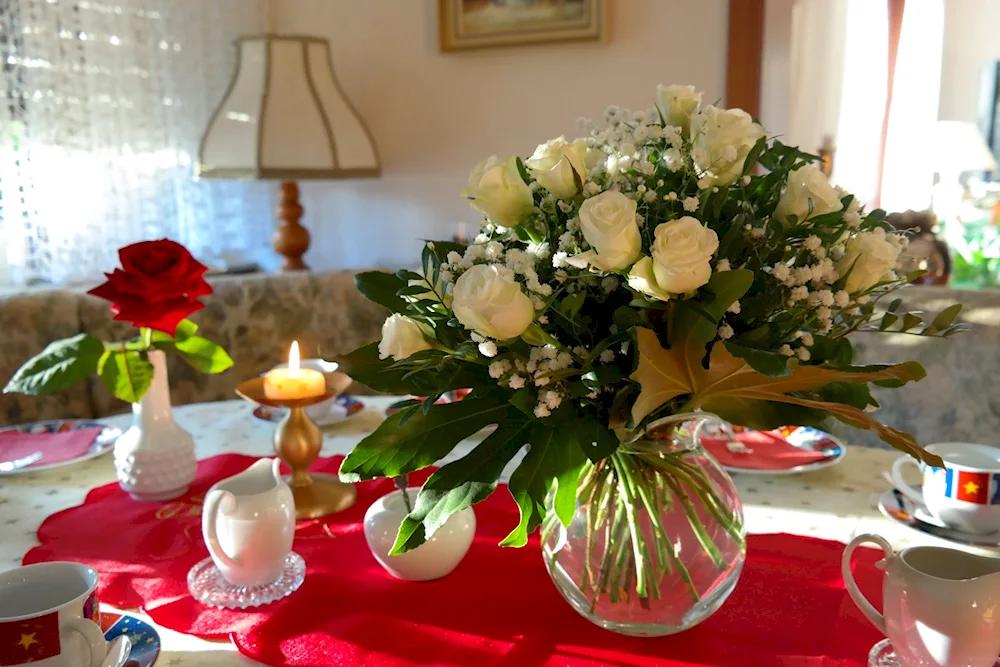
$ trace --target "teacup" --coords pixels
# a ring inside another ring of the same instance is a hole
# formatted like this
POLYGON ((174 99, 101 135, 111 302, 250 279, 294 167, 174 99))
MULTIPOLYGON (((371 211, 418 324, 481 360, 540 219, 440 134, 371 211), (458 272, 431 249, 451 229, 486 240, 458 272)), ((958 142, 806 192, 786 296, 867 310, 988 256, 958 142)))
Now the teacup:
MULTIPOLYGON (((306 413, 315 421, 323 421, 329 417, 335 401, 337 397, 333 396, 328 399, 305 408, 306 413)), ((325 374, 330 374, 336 372, 339 366, 336 362, 331 362, 318 358, 309 358, 300 360, 300 368, 315 370, 325 374)), ((274 367, 277 369, 289 367, 287 363, 281 363, 274 367)))
POLYGON ((876 627, 890 638, 900 664, 933 667, 993 667, 1000 649, 1000 614, 993 613, 1000 605, 1000 560, 942 547, 912 547, 894 554, 891 545, 881 536, 866 534, 857 537, 846 546, 842 559, 842 573, 848 592, 855 603, 876 627), (885 570, 883 584, 883 615, 877 611, 858 589, 851 572, 851 556, 855 548, 866 541, 877 544, 885 553, 885 559, 877 564, 885 570))
POLYGON ((926 447, 928 451, 941 457, 945 464, 944 468, 931 467, 908 456, 899 457, 892 465, 892 479, 895 486, 913 502, 923 506, 937 519, 950 528, 976 534, 988 534, 1000 531, 1000 448, 979 444, 953 442, 936 444, 926 447), (923 477, 922 487, 919 491, 905 482, 902 473, 903 468, 910 464, 920 467, 923 477))
POLYGON ((98 575, 96 571, 82 564, 67 562, 51 562, 20 567, 0 574, 0 665, 29 665, 43 667, 102 667, 107 656, 108 648, 100 627, 97 595, 98 575))

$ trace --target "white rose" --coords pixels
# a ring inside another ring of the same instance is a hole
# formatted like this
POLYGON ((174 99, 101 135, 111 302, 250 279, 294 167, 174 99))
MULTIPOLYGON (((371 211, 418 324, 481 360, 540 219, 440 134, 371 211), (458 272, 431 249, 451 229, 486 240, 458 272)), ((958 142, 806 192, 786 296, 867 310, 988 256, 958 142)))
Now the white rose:
POLYGON ((896 238, 887 236, 883 229, 877 228, 870 232, 858 234, 847 241, 844 257, 836 264, 836 271, 843 276, 849 271, 844 290, 852 294, 866 290, 881 280, 888 273, 894 269, 902 246, 896 238))
POLYGON ((711 185, 723 186, 731 184, 741 175, 745 160, 750 150, 765 133, 762 127, 753 121, 752 116, 740 109, 722 109, 709 105, 693 117, 691 123, 694 140, 692 155, 698 168, 704 172, 711 185))
POLYGON ((774 216, 780 221, 787 224, 789 216, 794 215, 800 223, 809 218, 837 211, 842 210, 841 196, 837 189, 833 187, 820 169, 813 165, 806 165, 790 173, 786 186, 782 193, 774 216))
POLYGON ((579 209, 580 228, 585 238, 594 249, 573 257, 571 263, 577 266, 589 264, 606 271, 624 270, 633 264, 641 253, 641 239, 636 217, 636 202, 618 191, 607 191, 586 200, 579 209))
POLYGON ((406 316, 398 314, 393 314, 386 319, 382 327, 382 338, 378 346, 380 360, 391 356, 395 361, 403 360, 420 351, 426 350, 432 347, 427 341, 419 324, 414 320, 406 316))
POLYGON ((533 208, 533 200, 531 191, 520 175, 515 157, 502 162, 494 155, 474 166, 470 174, 468 187, 462 191, 461 195, 469 199, 472 207, 481 212, 495 225, 506 227, 516 227, 533 208))
POLYGON ((654 232, 654 242, 651 249, 652 258, 644 257, 633 266, 629 274, 629 284, 633 289, 662 300, 668 300, 671 294, 688 293, 707 283, 711 276, 711 258, 718 249, 719 244, 717 234, 693 217, 687 216, 658 225, 654 232))
POLYGON ((658 85, 657 90, 658 106, 665 119, 667 125, 680 128, 683 134, 687 135, 690 131, 691 119, 699 110, 702 94, 696 91, 694 86, 686 86, 674 85, 668 86, 658 85))
POLYGON ((480 264, 463 273, 455 283, 453 298, 453 308, 456 318, 467 328, 483 336, 503 340, 517 337, 531 325, 535 315, 533 304, 514 280, 512 272, 504 271, 495 265, 480 264))
POLYGON ((588 175, 588 149, 584 140, 580 139, 569 143, 561 136, 537 147, 533 155, 524 164, 539 184, 559 199, 568 199, 578 194, 588 175))

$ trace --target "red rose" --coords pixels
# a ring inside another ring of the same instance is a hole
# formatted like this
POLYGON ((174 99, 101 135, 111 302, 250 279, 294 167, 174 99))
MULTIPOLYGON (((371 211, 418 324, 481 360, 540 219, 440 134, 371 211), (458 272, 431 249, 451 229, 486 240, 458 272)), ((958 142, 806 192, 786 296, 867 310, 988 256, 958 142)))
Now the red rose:
POLYGON ((136 327, 146 327, 174 335, 178 324, 192 313, 205 307, 197 298, 212 293, 212 289, 203 278, 207 268, 196 260, 185 247, 173 241, 163 240, 142 242, 119 249, 119 255, 123 267, 108 275, 105 283, 88 292, 111 302, 115 320, 131 322, 136 327))

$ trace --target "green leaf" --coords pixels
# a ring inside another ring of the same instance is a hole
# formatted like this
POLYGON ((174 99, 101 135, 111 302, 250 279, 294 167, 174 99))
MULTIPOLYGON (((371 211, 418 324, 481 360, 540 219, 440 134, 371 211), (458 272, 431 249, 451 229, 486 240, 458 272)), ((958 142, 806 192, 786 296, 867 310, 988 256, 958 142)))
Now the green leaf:
POLYGON ((408 286, 406 282, 391 274, 379 271, 361 272, 355 276, 355 284, 358 290, 368 299, 385 307, 394 313, 399 313, 406 309, 408 303, 397 295, 398 290, 408 286))
POLYGON ((922 318, 912 313, 906 313, 903 317, 903 321, 898 331, 905 332, 917 326, 923 322, 922 318))
MULTIPOLYGON (((184 319, 179 323, 174 335, 174 339, 179 340, 184 340, 194 335, 198 331, 198 327, 195 323, 188 319, 184 319)), ((154 335, 159 332, 154 331, 154 335)))
POLYGON ((552 345, 559 346, 559 341, 553 337, 536 324, 531 324, 520 336, 521 340, 533 346, 552 345))
POLYGON ((585 302, 587 295, 587 291, 580 291, 566 297, 562 300, 559 306, 559 312, 563 314, 567 319, 572 320, 574 319, 585 302))
POLYGON ((467 398, 459 402, 435 405, 425 414, 416 410, 408 411, 409 418, 402 424, 403 413, 392 414, 371 434, 366 437, 354 448, 341 465, 340 476, 345 481, 355 482, 382 477, 394 477, 421 469, 434 463, 448 454, 458 442, 488 425, 497 423, 510 413, 509 404, 492 398, 467 398))
POLYGON ((879 326, 879 330, 884 331, 891 327, 895 322, 899 320, 899 316, 896 315, 892 312, 886 312, 883 316, 880 322, 879 326))
POLYGON ((726 341, 725 346, 733 356, 745 360, 751 368, 768 377, 788 376, 791 372, 788 367, 789 357, 772 352, 752 348, 726 341))
POLYGON ((749 152, 744 162, 741 174, 741 176, 746 176, 752 171, 754 166, 767 148, 768 137, 761 137, 749 152))
POLYGON ((395 555, 409 551, 423 543, 453 515, 487 498, 495 489, 505 466, 510 462, 525 443, 532 423, 511 408, 499 423, 499 427, 468 454, 457 461, 445 465, 431 475, 421 488, 412 511, 403 521, 390 554, 395 555))
POLYGON ((902 304, 902 298, 895 298, 890 304, 888 308, 888 312, 893 313, 897 311, 902 304))
POLYGON ((616 451, 619 444, 618 438, 609 430, 605 424, 591 418, 579 417, 574 419, 566 426, 568 435, 574 438, 580 450, 592 461, 596 463, 606 458, 616 451))
POLYGON ((233 366, 233 361, 225 349, 213 341, 197 336, 191 336, 185 339, 176 341, 174 348, 184 361, 200 372, 211 374, 220 374, 233 366))
POLYGON ((496 383, 488 375, 487 367, 454 360, 441 350, 426 350, 415 354, 401 362, 379 358, 378 342, 361 347, 347 355, 339 356, 333 359, 341 365, 340 369, 356 381, 376 391, 395 394, 408 394, 423 396, 454 390, 480 386, 488 382, 496 383))
POLYGON ((565 496, 571 491, 576 493, 576 481, 574 471, 577 479, 584 460, 582 451, 559 436, 555 427, 543 421, 535 421, 529 436, 530 450, 511 476, 508 489, 520 508, 520 521, 517 527, 501 542, 501 546, 524 546, 530 534, 538 527, 545 515, 545 497, 552 486, 561 482, 563 489, 563 509, 565 509, 565 496))
POLYGON ((124 401, 132 403, 139 402, 151 384, 153 377, 154 369, 145 354, 138 351, 118 349, 107 349, 100 358, 98 365, 98 371, 101 381, 115 396, 124 401))
POLYGON ((516 390, 509 400, 510 404, 529 417, 532 417, 534 408, 537 404, 537 395, 535 390, 529 387, 525 387, 516 390))
POLYGON ((4 393, 19 393, 33 395, 55 392, 61 390, 95 372, 105 348, 101 341, 87 334, 82 333, 75 336, 51 343, 40 353, 23 364, 10 380, 4 389, 4 393))
POLYGON ((516 164, 519 174, 526 185, 530 185, 531 181, 531 178, 521 158, 517 156, 516 160, 516 164))
POLYGON ((715 272, 709 282, 699 293, 700 310, 696 312, 692 309, 680 309, 675 313, 673 338, 678 340, 689 338, 701 345, 705 345, 715 338, 719 322, 731 305, 746 294, 753 282, 753 272, 745 269, 740 269, 723 272, 715 272))
POLYGON ((932 321, 929 328, 935 332, 946 328, 950 326, 964 305, 957 303, 946 308, 936 315, 932 321))

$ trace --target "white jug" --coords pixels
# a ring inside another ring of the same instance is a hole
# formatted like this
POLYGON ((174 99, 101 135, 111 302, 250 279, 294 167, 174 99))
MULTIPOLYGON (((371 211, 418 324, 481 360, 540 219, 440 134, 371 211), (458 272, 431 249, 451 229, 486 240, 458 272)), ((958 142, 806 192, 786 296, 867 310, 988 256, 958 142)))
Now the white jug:
POLYGON ((285 558, 291 550, 295 531, 295 507, 291 491, 279 473, 279 459, 261 459, 241 473, 217 483, 210 489, 205 499, 202 524, 204 538, 213 561, 228 582, 235 586, 254 586, 271 584, 282 574, 285 558))
POLYGON ((906 549, 896 554, 885 539, 876 535, 865 534, 857 537, 848 544, 842 557, 842 574, 849 593, 862 612, 891 640, 900 663, 908 667, 993 667, 1000 650, 1000 560, 948 548, 920 546, 906 549), (884 569, 883 598, 884 615, 879 613, 862 595, 851 574, 850 563, 852 551, 863 542, 872 542, 883 548, 886 558, 877 564, 884 569))

